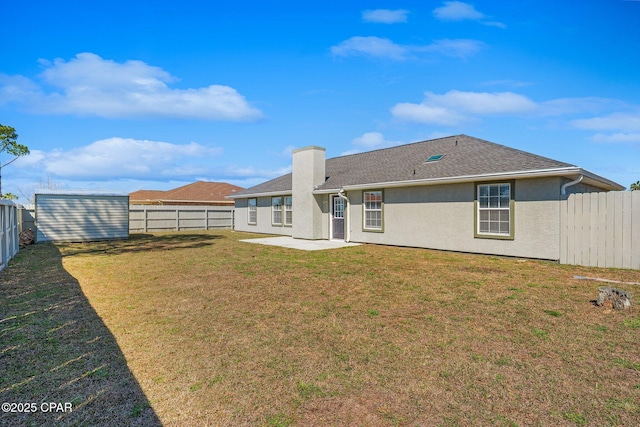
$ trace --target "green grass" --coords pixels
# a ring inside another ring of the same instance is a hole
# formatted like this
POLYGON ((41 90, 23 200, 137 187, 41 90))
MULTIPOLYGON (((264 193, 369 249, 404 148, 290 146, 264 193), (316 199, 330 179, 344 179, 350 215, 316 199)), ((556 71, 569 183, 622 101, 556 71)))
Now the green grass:
POLYGON ((514 259, 370 245, 328 251, 308 252, 238 242, 252 235, 225 231, 174 234, 132 235, 130 241, 36 246, 22 251, 0 275, 0 358, 0 397, 5 401, 74 401, 74 412, 57 420, 50 414, 17 417, 12 414, 0 414, 1 425, 180 425, 335 426, 490 425, 636 425, 640 400, 637 307, 621 312, 593 305, 598 284, 571 279, 574 275, 606 278, 629 282, 640 281, 640 271, 592 269, 538 261, 521 263, 514 259))

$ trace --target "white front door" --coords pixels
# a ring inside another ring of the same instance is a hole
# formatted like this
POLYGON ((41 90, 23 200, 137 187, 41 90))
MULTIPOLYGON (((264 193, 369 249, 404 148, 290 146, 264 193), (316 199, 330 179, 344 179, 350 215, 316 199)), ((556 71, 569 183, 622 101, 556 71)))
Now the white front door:
POLYGON ((344 240, 345 231, 344 230, 344 226, 345 200, 335 194, 332 198, 332 221, 331 225, 332 233, 331 239, 337 239, 344 240))

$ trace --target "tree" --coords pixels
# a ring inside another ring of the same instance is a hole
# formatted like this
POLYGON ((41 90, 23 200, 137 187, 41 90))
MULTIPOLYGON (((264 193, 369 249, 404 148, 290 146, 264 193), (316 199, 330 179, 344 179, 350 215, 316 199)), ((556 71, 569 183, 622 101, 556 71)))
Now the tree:
POLYGON ((631 191, 638 190, 640 191, 640 180, 633 183, 631 184, 630 189, 631 191))
POLYGON ((20 157, 29 154, 29 150, 28 147, 17 142, 18 135, 13 127, 7 126, 0 124, 0 154, 4 152, 15 157, 3 165, 0 160, 0 194, 2 194, 1 187, 1 174, 2 168, 10 164, 20 157))
POLYGON ((39 190, 59 190, 63 188, 63 185, 53 180, 51 176, 47 175, 46 179, 41 179, 36 187, 31 189, 32 190, 27 190, 23 187, 19 187, 19 192, 22 197, 30 204, 35 203, 35 193, 39 190))
POLYGON ((12 193, 3 193, 0 198, 8 200, 17 200, 19 197, 16 195, 12 193))

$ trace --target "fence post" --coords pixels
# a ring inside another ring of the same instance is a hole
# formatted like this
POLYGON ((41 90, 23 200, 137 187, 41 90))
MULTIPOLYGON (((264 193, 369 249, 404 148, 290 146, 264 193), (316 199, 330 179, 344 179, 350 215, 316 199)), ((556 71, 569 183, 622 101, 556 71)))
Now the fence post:
POLYGON ((5 205, 0 204, 0 269, 4 268, 6 264, 5 255, 6 257, 5 250, 5 229, 4 225, 5 221, 4 219, 5 215, 5 205))

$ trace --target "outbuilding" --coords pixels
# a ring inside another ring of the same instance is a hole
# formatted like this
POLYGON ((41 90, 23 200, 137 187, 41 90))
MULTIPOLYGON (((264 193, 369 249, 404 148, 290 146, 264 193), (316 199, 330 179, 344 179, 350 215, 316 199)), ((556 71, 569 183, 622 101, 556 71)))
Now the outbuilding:
POLYGON ((87 192, 76 191, 48 191, 36 193, 35 198, 35 218, 37 231, 36 242, 76 242, 121 239, 127 239, 129 235, 129 196, 125 194, 87 192))

